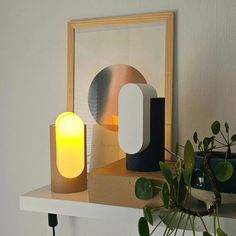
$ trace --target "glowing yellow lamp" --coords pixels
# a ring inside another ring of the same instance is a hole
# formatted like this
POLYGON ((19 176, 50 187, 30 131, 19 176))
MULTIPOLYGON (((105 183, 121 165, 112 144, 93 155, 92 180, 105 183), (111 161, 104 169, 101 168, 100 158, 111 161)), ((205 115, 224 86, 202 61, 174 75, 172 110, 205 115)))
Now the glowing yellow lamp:
POLYGON ((81 118, 74 113, 70 112, 65 112, 58 116, 56 123, 56 142, 57 164, 58 170, 61 175, 67 178, 74 178, 80 175, 84 168, 84 155, 85 151, 84 142, 84 124, 81 118))
POLYGON ((53 192, 69 193, 82 191, 87 188, 87 184, 86 155, 86 151, 85 126, 81 118, 72 112, 64 112, 57 117, 55 125, 52 125, 50 129, 51 145, 51 188, 53 192))

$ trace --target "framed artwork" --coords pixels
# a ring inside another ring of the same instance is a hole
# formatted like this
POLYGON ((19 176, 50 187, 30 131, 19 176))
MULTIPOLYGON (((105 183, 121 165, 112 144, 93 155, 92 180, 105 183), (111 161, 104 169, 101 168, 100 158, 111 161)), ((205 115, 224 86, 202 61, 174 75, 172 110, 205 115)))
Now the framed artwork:
MULTIPOLYGON (((97 144, 106 146, 107 151, 111 146, 117 146, 117 133, 118 117, 117 100, 119 91, 122 86, 127 83, 147 83, 153 86, 156 90, 159 97, 165 97, 165 144, 166 148, 171 149, 172 141, 172 133, 173 63, 174 16, 173 12, 165 12, 161 13, 153 13, 138 15, 124 16, 82 20, 73 20, 68 23, 68 99, 67 110, 76 112, 84 121, 87 126, 87 141, 88 155, 92 155, 93 149, 97 144), (97 137, 97 133, 103 132, 102 136, 97 137), (105 130, 99 131, 101 127, 105 130), (96 142, 92 141, 96 138, 96 142)), ((111 155, 116 152, 110 150, 111 155)), ((169 158, 168 153, 165 158, 169 158)))

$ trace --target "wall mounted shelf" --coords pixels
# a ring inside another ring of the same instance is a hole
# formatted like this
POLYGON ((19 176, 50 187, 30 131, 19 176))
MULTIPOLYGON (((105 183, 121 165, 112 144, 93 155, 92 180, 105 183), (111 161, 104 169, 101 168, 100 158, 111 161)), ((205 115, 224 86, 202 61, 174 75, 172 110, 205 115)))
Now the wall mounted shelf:
POLYGON ((66 194, 52 193, 49 185, 43 187, 22 195, 20 197, 20 209, 25 211, 29 211, 45 213, 53 213, 61 215, 99 219, 107 219, 112 216, 113 221, 114 220, 134 222, 136 223, 142 214, 142 209, 124 207, 108 205, 102 204, 90 203, 88 199, 88 192, 86 191, 78 193, 66 194))
MULTIPOLYGON (((137 224, 138 220, 142 214, 142 209, 109 205, 93 203, 89 202, 88 197, 88 192, 86 191, 78 193, 68 194, 63 194, 55 193, 51 192, 51 187, 48 185, 30 192, 24 194, 20 196, 20 209, 25 211, 29 211, 43 213, 54 213, 54 214, 70 216, 86 218, 97 219, 110 220, 114 221, 127 222, 137 224)), ((230 225, 236 224, 236 205, 223 205, 220 210, 221 214, 220 220, 223 227, 227 229, 231 228, 230 225)), ((205 220, 207 224, 212 224, 213 217, 209 217, 205 220)), ((202 231, 201 223, 199 222, 196 228, 198 231, 202 231)), ((234 235, 233 231, 227 233, 230 235, 234 235)))

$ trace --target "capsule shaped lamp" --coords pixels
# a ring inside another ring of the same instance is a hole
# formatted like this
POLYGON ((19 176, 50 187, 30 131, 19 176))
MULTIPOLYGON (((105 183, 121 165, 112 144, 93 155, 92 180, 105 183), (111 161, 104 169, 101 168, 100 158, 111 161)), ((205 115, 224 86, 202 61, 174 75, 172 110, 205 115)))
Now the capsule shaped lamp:
POLYGON ((55 124, 50 126, 51 158, 51 188, 52 192, 63 193, 70 193, 83 191, 87 189, 87 179, 86 156, 86 128, 82 120, 79 116, 72 112, 65 112, 60 114, 56 120, 55 124))

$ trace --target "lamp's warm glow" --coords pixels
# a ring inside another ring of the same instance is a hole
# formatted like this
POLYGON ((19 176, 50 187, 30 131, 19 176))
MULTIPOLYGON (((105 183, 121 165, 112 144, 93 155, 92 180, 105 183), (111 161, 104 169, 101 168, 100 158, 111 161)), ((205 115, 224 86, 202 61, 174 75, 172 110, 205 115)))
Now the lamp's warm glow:
POLYGON ((112 115, 112 123, 113 125, 117 125, 118 126, 119 121, 118 120, 118 116, 112 115))
POLYGON ((61 175, 67 178, 74 178, 80 175, 83 171, 85 163, 85 155, 84 124, 81 118, 72 112, 65 112, 60 114, 56 120, 56 156, 57 162, 56 160, 58 170, 61 175))

